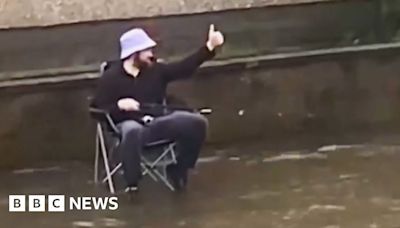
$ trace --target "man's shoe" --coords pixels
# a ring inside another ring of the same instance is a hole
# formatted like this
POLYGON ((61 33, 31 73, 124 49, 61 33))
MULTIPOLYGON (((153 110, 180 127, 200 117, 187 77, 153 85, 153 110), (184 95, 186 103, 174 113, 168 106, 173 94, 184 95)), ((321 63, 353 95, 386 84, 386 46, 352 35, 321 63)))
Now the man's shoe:
POLYGON ((129 187, 125 188, 125 193, 137 193, 139 190, 137 186, 131 186, 133 187, 129 187))
POLYGON ((125 188, 124 192, 128 197, 129 200, 132 200, 136 194, 137 194, 139 190, 137 186, 129 186, 125 188))

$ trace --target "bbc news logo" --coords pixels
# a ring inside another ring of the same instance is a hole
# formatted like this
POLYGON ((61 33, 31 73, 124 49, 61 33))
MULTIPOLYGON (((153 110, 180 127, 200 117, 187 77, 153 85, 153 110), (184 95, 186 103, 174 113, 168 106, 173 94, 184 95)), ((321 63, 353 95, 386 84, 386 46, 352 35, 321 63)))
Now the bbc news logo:
POLYGON ((109 210, 113 211, 117 210, 119 205, 117 197, 67 197, 67 198, 63 195, 48 195, 47 197, 44 195, 9 195, 9 212, 64 212, 67 210, 73 211, 74 210, 81 210, 85 211, 94 210, 109 210))

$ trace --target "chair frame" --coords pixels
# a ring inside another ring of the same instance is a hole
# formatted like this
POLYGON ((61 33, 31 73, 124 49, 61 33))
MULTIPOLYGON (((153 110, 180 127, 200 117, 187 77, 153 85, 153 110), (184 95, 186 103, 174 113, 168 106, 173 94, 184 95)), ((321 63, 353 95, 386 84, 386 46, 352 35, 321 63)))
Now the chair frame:
MULTIPOLYGON (((94 183, 98 184, 99 182, 100 158, 102 158, 105 171, 105 176, 101 178, 101 183, 107 183, 110 194, 115 194, 115 186, 113 177, 122 167, 122 162, 118 161, 118 164, 114 167, 111 166, 111 149, 116 149, 118 146, 121 138, 120 133, 109 113, 103 110, 95 108, 90 108, 90 114, 97 120, 96 129, 96 147, 94 165, 94 183), (106 138, 105 133, 109 132, 117 140, 117 145, 113 148, 108 148, 106 144, 106 138)), ((175 189, 168 179, 166 169, 168 165, 177 164, 176 143, 170 140, 161 140, 155 142, 147 143, 143 148, 142 154, 140 154, 140 163, 142 170, 142 175, 144 176, 148 175, 156 182, 160 181, 168 187, 171 191, 175 191, 175 189), (161 151, 155 159, 152 159, 146 156, 146 151, 151 149, 158 149, 161 151)))
MULTIPOLYGON (((166 185, 170 190, 175 191, 175 189, 168 179, 167 174, 166 167, 171 164, 177 164, 176 142, 168 140, 162 140, 157 142, 153 142, 145 145, 141 155, 140 156, 141 161, 140 162, 143 176, 148 175, 156 182, 160 181, 166 185), (161 154, 154 161, 146 157, 145 152, 147 147, 160 147, 162 150, 161 154)), ((111 132, 118 140, 118 145, 121 137, 119 131, 110 115, 107 111, 95 108, 90 108, 91 115, 101 115, 101 119, 95 118, 97 122, 96 129, 96 148, 94 166, 94 182, 99 184, 99 166, 100 156, 102 157, 106 174, 102 179, 102 184, 107 182, 110 193, 115 194, 115 189, 113 177, 122 167, 122 162, 119 162, 111 171, 110 161, 109 157, 110 157, 109 151, 106 145, 105 132, 111 132)), ((100 65, 100 77, 104 72, 110 63, 106 61, 100 65)), ((166 108, 167 104, 167 99, 164 99, 161 106, 164 107, 164 112, 167 112, 166 108)), ((205 109, 198 112, 204 114, 209 114, 211 110, 205 109)), ((183 109, 187 111, 192 111, 194 110, 183 109)))

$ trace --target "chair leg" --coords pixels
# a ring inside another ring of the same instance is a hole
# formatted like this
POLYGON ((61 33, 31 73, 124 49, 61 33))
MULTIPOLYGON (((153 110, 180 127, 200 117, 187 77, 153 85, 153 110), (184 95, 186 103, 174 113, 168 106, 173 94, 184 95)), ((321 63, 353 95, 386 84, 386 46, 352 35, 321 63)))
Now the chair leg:
POLYGON ((111 174, 108 157, 107 154, 107 150, 105 144, 103 132, 100 125, 99 124, 98 129, 99 133, 100 145, 103 157, 104 164, 108 181, 109 189, 111 193, 111 194, 115 194, 115 191, 111 174))
POLYGON ((177 159, 176 156, 175 151, 174 149, 176 144, 174 143, 169 146, 169 150, 171 153, 172 160, 175 165, 177 163, 177 159))
MULTIPOLYGON (((156 176, 172 191, 175 191, 175 189, 172 185, 168 179, 167 175, 167 165, 163 165, 161 166, 153 166, 153 171, 156 176)), ((169 146, 167 150, 166 148, 166 152, 162 154, 158 160, 157 158, 158 162, 167 160, 166 156, 168 153, 170 149, 170 147, 169 146)), ((153 164, 156 165, 156 163, 153 164)))
POLYGON ((144 176, 148 174, 155 182, 158 182, 158 179, 154 173, 147 167, 146 166, 144 163, 141 163, 141 167, 142 167, 144 171, 142 173, 143 177, 144 176))
POLYGON ((98 168, 99 162, 99 156, 100 152, 99 149, 100 151, 99 145, 100 141, 99 143, 99 132, 97 127, 96 134, 96 149, 95 153, 94 170, 94 183, 96 184, 98 183, 98 179, 99 167, 98 168))
POLYGON ((162 175, 159 171, 160 170, 154 169, 154 172, 158 177, 171 191, 175 191, 175 189, 172 185, 168 180, 166 176, 162 175))
POLYGON ((167 149, 165 149, 163 153, 153 162, 151 163, 150 167, 155 167, 157 163, 158 164, 161 160, 163 160, 168 153, 170 153, 170 147, 167 147, 167 149))
MULTIPOLYGON (((119 163, 110 173, 111 178, 122 166, 122 163, 119 163)), ((108 176, 106 176, 102 181, 102 183, 104 183, 108 180, 108 176)))
POLYGON ((177 162, 176 156, 174 148, 175 147, 175 143, 173 143, 163 148, 165 149, 163 151, 161 154, 156 160, 151 162, 145 159, 147 158, 143 157, 142 156, 142 161, 141 165, 144 170, 142 174, 144 175, 149 174, 149 175, 154 181, 158 182, 158 180, 161 180, 171 191, 175 191, 175 189, 172 185, 168 179, 167 175, 167 166, 165 165, 157 165, 161 162, 165 162, 166 163, 171 162, 168 164, 176 164, 177 162), (171 159, 166 158, 169 154, 171 157, 171 159))

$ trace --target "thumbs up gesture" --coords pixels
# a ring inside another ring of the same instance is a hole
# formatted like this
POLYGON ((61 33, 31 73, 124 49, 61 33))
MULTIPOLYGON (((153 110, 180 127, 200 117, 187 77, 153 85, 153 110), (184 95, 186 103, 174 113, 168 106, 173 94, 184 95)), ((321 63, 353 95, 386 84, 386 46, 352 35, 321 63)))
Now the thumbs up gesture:
POLYGON ((209 28, 208 39, 207 44, 207 48, 211 51, 215 49, 215 48, 220 46, 223 45, 224 41, 224 38, 223 34, 219 31, 215 30, 215 28, 214 24, 211 24, 209 28))

